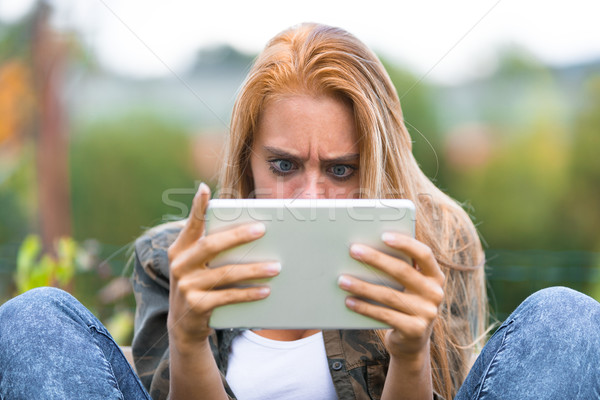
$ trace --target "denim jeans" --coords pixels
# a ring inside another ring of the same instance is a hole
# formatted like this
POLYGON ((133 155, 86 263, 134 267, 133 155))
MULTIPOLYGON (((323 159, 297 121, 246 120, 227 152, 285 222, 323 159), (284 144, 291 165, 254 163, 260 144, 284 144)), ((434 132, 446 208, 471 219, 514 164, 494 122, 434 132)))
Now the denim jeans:
POLYGON ((560 287, 555 287, 536 292, 524 301, 499 328, 485 345, 455 399, 459 400, 474 399, 565 399, 600 399, 600 303, 574 290, 560 287))
MULTIPOLYGON (((120 350, 101 323, 73 297, 59 289, 43 288, 33 290, 15 298, 0 307, 0 399, 151 399, 120 350)), ((600 399, 600 303, 582 294, 566 288, 549 288, 536 293, 523 302, 488 341, 455 399, 600 399)))
POLYGON ((38 288, 30 291, 7 302, 0 307, 0 400, 35 399, 96 399, 100 400, 117 399, 151 399, 117 344, 97 318, 68 293, 54 288, 38 288))

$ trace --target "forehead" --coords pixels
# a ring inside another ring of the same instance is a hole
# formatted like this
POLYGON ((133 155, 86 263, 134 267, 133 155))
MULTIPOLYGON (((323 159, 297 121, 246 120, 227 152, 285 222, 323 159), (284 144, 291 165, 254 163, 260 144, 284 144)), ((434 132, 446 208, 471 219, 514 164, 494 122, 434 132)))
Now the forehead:
POLYGON ((352 107, 346 102, 332 96, 286 95, 268 101, 264 107, 259 119, 258 128, 254 138, 256 144, 291 148, 303 153, 321 153, 358 151, 357 134, 352 107))

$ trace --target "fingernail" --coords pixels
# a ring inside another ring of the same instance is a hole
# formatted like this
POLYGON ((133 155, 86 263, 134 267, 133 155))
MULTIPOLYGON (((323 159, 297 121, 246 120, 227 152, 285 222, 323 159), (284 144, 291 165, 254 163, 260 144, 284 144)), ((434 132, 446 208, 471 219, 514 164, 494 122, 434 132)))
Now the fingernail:
POLYGON ((262 223, 255 223, 249 227, 249 231, 252 236, 260 236, 265 233, 266 228, 264 224, 262 223))
POLYGON ((365 251, 365 250, 364 246, 356 244, 354 244, 350 247, 350 251, 351 255, 358 257, 364 255, 365 251))
POLYGON ((354 308, 356 304, 356 302, 355 300, 351 298, 347 298, 345 302, 348 307, 350 308, 354 308))
POLYGON ((203 182, 201 182, 198 189, 198 193, 202 193, 206 194, 210 192, 210 187, 209 189, 208 185, 203 182))
POLYGON ((342 275, 338 278, 338 284, 341 288, 346 289, 348 289, 351 285, 351 281, 346 276, 342 275))
POLYGON ((259 297, 262 298, 267 297, 270 293, 271 289, 268 287, 261 287, 258 291, 259 297))
POLYGON ((395 238, 396 238, 394 234, 388 232, 384 232, 381 237, 381 240, 386 243, 391 243, 395 242, 395 238))
POLYGON ((276 275, 280 273, 281 269, 281 264, 278 262, 274 263, 267 264, 266 268, 265 268, 267 273, 268 273, 271 275, 276 275))

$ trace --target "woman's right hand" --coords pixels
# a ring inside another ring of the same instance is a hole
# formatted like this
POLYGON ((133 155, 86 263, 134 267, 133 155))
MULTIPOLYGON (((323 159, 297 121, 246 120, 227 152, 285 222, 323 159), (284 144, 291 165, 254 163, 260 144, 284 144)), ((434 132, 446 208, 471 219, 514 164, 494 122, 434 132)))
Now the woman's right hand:
POLYGON ((246 280, 273 277, 279 273, 281 266, 277 263, 258 263, 229 265, 217 268, 208 268, 207 263, 216 257, 220 252, 257 239, 264 235, 265 228, 263 223, 248 224, 210 235, 205 235, 205 215, 210 197, 210 189, 202 182, 193 200, 192 209, 186 224, 176 240, 168 249, 168 256, 170 264, 170 284, 168 324, 171 339, 176 341, 170 344, 180 347, 193 346, 207 339, 211 331, 209 320, 214 308, 222 305, 259 300, 268 296, 270 291, 267 286, 244 288, 222 288, 228 285, 246 280))

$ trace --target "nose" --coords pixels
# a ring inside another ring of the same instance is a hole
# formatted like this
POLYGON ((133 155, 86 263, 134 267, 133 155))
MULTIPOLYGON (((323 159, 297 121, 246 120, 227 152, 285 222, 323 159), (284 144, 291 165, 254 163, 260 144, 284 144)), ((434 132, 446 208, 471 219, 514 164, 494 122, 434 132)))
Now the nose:
POLYGON ((311 175, 313 174, 307 176, 301 189, 298 198, 311 199, 327 198, 327 186, 325 178, 319 175, 311 175))

